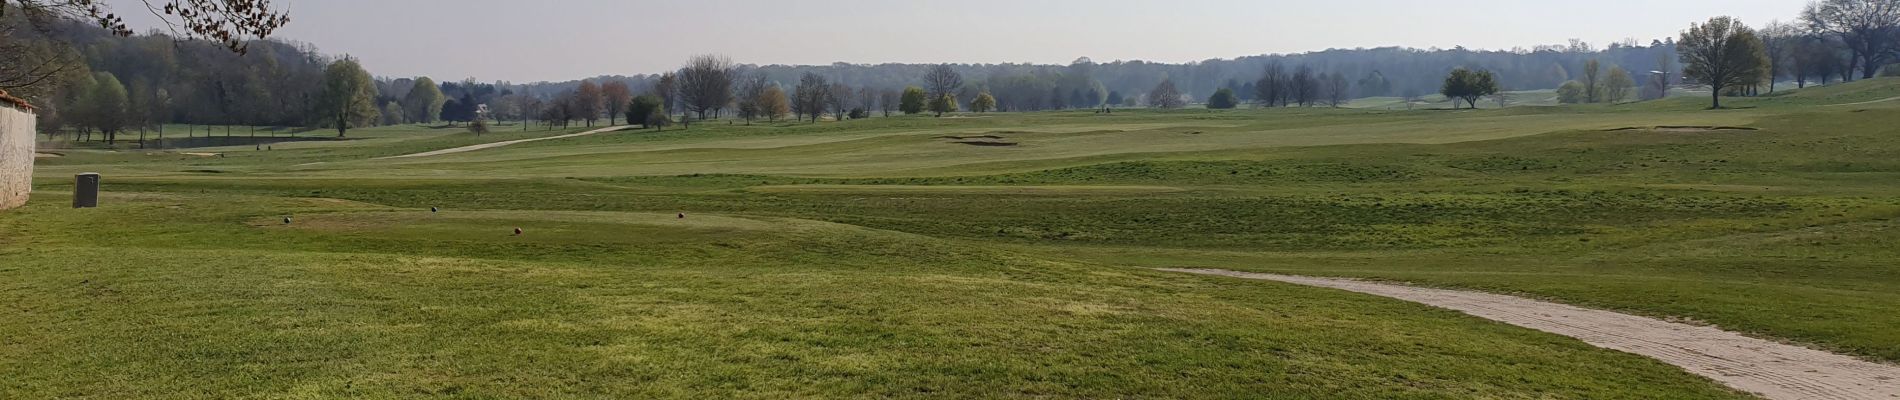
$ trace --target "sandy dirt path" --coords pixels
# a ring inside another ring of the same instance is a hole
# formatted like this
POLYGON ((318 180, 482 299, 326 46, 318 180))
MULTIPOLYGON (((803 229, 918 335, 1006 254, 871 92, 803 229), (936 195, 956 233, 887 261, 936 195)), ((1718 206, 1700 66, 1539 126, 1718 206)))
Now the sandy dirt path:
POLYGON ((1852 357, 1745 336, 1716 328, 1676 323, 1650 318, 1496 294, 1427 288, 1344 279, 1295 276, 1202 269, 1162 269, 1168 271, 1281 282, 1344 290, 1421 303, 1527 328, 1576 338, 1592 345, 1654 358, 1746 392, 1775 400, 1891 400, 1900 399, 1900 367, 1864 361, 1852 357))
POLYGON ((620 130, 628 126, 612 126, 604 128, 571 134, 546 137, 514 140, 466 146, 412 154, 375 158, 378 160, 435 156, 481 150, 537 141, 562 139, 596 134, 620 130))

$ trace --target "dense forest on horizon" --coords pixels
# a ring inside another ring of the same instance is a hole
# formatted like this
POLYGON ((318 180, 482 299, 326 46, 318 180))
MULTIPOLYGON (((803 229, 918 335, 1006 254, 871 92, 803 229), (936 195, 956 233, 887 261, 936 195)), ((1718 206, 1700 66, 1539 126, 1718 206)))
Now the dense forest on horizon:
MULTIPOLYGON (((1258 79, 1267 64, 1277 62, 1290 67, 1307 66, 1319 71, 1344 75, 1354 84, 1353 97, 1398 96, 1406 92, 1436 93, 1446 73, 1457 68, 1493 71, 1508 90, 1554 89, 1573 78, 1573 71, 1580 71, 1589 60, 1598 59, 1606 66, 1622 66, 1646 81, 1650 71, 1664 70, 1679 76, 1673 37, 1641 45, 1628 41, 1599 49, 1582 42, 1515 50, 1425 49, 1390 47, 1363 49, 1336 49, 1294 54, 1270 54, 1176 64, 1139 61, 1096 62, 1085 57, 1067 65, 1039 64, 949 64, 969 82, 966 99, 981 90, 1008 91, 1000 84, 1025 78, 1051 92, 1097 91, 1102 97, 1112 91, 1132 95, 1145 92, 1164 80, 1173 80, 1187 97, 1203 98, 1221 88, 1232 88, 1248 96, 1251 90, 1238 90, 1258 79)), ((793 87, 804 73, 813 73, 854 86, 887 89, 896 89, 919 84, 926 71, 937 64, 858 64, 838 63, 827 65, 739 65, 741 76, 760 72, 783 87, 793 87)), ((537 94, 553 94, 576 88, 582 79, 568 81, 515 84, 514 88, 537 94)), ((608 75, 586 78, 594 82, 623 81, 637 88, 651 87, 658 74, 634 75, 608 75)))

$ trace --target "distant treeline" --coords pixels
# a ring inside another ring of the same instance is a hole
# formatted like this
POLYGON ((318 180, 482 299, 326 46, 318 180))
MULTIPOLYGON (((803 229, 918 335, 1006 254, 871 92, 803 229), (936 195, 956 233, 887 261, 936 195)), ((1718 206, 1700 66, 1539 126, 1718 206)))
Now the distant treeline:
MULTIPOLYGON (((1370 48, 1253 56, 1176 64, 1135 61, 1097 62, 1084 57, 1066 65, 1008 64, 838 64, 809 66, 733 64, 720 72, 722 94, 665 85, 662 76, 685 73, 688 68, 648 75, 604 76, 565 82, 517 83, 419 77, 383 77, 326 89, 326 69, 340 61, 305 44, 274 40, 246 41, 246 53, 232 52, 229 43, 181 39, 160 33, 126 36, 73 20, 56 29, 16 29, 26 24, 16 12, 0 20, 0 86, 39 105, 43 132, 116 132, 173 124, 323 127, 478 120, 483 116, 513 120, 558 118, 585 121, 618 115, 632 98, 649 94, 661 99, 660 111, 750 114, 739 90, 742 79, 755 97, 769 88, 788 94, 791 111, 809 115, 824 96, 836 115, 857 108, 889 112, 907 88, 930 85, 928 75, 956 75, 959 82, 940 94, 933 86, 925 103, 954 99, 944 108, 1007 111, 1030 111, 1124 104, 1160 104, 1218 98, 1220 103, 1276 104, 1256 97, 1291 90, 1292 103, 1338 105, 1343 99, 1386 96, 1410 98, 1442 91, 1447 74, 1457 70, 1486 72, 1499 91, 1556 89, 1579 102, 1620 100, 1630 86, 1668 88, 1684 76, 1676 39, 1628 40, 1599 47, 1582 41, 1508 50, 1370 48), (348 115, 319 115, 327 93, 348 93, 348 115), (719 104, 689 104, 678 97, 689 95, 733 101, 719 104), (1258 87, 1276 75, 1271 70, 1287 71, 1290 80, 1275 87, 1258 87), (580 107, 551 107, 578 100, 580 107), (827 83, 825 91, 812 87, 814 81, 827 83)), ((1810 4, 1797 24, 1769 23, 1759 30, 1768 69, 1762 85, 1743 85, 1730 94, 1747 95, 1773 89, 1773 81, 1822 82, 1872 76, 1877 68, 1900 54, 1900 15, 1856 15, 1875 2, 1900 9, 1900 0, 1827 0, 1810 4)))
MULTIPOLYGON (((1131 61, 1097 62, 1083 57, 1068 65, 1004 64, 950 64, 970 82, 961 97, 966 101, 982 91, 991 91, 1006 110, 1041 110, 1057 104, 1080 109, 1102 104, 1113 93, 1125 98, 1137 97, 1169 79, 1188 97, 1204 98, 1225 87, 1246 95, 1255 91, 1244 87, 1260 78, 1268 65, 1277 63, 1291 68, 1306 67, 1346 77, 1353 87, 1351 97, 1399 96, 1407 92, 1436 93, 1446 74, 1457 68, 1492 71, 1508 90, 1554 89, 1568 81, 1592 59, 1637 72, 1638 78, 1647 79, 1650 71, 1679 68, 1672 37, 1645 44, 1618 43, 1599 49, 1583 42, 1508 51, 1488 51, 1464 49, 1412 49, 1408 48, 1338 49, 1299 54, 1265 55, 1177 64, 1131 61)), ((740 74, 762 73, 783 87, 794 87, 805 73, 811 73, 854 86, 893 90, 920 84, 924 75, 935 64, 884 64, 868 65, 839 63, 819 66, 767 65, 740 65, 740 74)), ((552 94, 575 89, 580 80, 514 85, 517 91, 552 94)), ((659 75, 599 76, 591 81, 624 81, 637 88, 651 88, 659 75)))

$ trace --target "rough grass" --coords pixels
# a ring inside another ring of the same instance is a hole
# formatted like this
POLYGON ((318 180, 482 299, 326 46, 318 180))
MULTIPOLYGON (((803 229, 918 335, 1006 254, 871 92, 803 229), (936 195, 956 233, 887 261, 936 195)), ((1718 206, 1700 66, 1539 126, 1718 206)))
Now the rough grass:
POLYGON ((0 369, 12 378, 0 390, 10 397, 713 397, 1124 397, 1283 398, 1620 397, 1735 398, 1739 396, 1650 360, 1425 307, 1309 288, 1223 280, 1035 258, 919 236, 801 220, 612 212, 420 211, 344 202, 209 195, 111 196, 107 207, 85 213, 37 204, 6 219, 21 235, 7 246, 4 289, 12 302, 0 327, 0 369), (75 264, 72 253, 95 253, 99 259, 75 264), (275 217, 283 211, 297 215, 287 226, 275 217))
POLYGON ((514 137, 364 130, 364 140, 290 146, 269 152, 230 151, 225 158, 80 150, 42 161, 34 205, 0 215, 0 296, 0 375, 0 397, 444 397, 1733 398, 1739 395, 1655 362, 1425 307, 1326 290, 1151 272, 1144 267, 1194 266, 1391 280, 1504 292, 1706 323, 1888 361, 1900 361, 1900 279, 1894 218, 1900 217, 1900 117, 1889 103, 1828 106, 1890 97, 1895 83, 1879 80, 1734 101, 1741 109, 1702 111, 1690 98, 1635 104, 1466 111, 1268 110, 1005 114, 949 119, 907 117, 814 124, 702 125, 691 130, 627 131, 422 159, 372 159, 514 137), (62 209, 71 172, 106 173, 105 209, 62 209), (1659 126, 1734 126, 1748 131, 1613 130, 1659 126), (1019 144, 971 147, 945 136, 1019 144))

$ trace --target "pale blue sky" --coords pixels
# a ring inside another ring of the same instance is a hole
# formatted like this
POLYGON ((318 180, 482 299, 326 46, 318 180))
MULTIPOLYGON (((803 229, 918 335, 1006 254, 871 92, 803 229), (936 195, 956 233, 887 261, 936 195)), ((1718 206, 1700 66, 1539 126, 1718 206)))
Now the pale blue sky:
MULTIPOLYGON (((1562 42, 1579 37, 1600 46, 1628 37, 1647 41, 1677 34, 1691 22, 1728 14, 1757 26, 1772 19, 1792 20, 1805 2, 1800 0, 1598 0, 1594 1, 1484 0, 1442 1, 1388 0, 1280 1, 1258 0, 964 0, 952 1, 852 0, 706 0, 660 1, 593 0, 275 0, 292 13, 293 23, 279 33, 283 38, 313 43, 326 53, 354 55, 377 76, 431 76, 443 81, 465 78, 518 81, 567 80, 606 74, 632 75, 674 69, 691 54, 722 53, 742 63, 771 64, 994 62, 1066 63, 1078 57, 1173 62, 1341 48, 1391 46, 1504 49, 1562 42)), ((150 26, 149 16, 132 19, 135 25, 150 26)), ((124 8, 137 2, 114 0, 124 8)))

